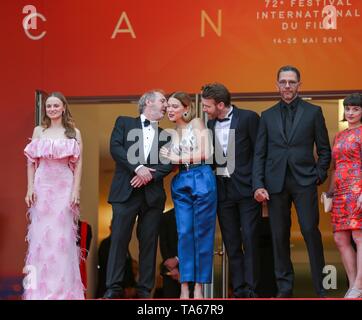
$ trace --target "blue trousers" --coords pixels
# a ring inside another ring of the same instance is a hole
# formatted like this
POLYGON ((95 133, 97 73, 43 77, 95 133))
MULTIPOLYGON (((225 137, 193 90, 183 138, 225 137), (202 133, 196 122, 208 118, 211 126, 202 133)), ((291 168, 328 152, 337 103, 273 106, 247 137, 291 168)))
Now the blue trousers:
POLYGON ((212 283, 213 252, 214 254, 214 239, 216 219, 217 201, 216 180, 211 168, 209 165, 202 165, 186 171, 182 171, 173 178, 171 188, 172 196, 174 203, 178 236, 178 251, 180 274, 180 282, 212 283))

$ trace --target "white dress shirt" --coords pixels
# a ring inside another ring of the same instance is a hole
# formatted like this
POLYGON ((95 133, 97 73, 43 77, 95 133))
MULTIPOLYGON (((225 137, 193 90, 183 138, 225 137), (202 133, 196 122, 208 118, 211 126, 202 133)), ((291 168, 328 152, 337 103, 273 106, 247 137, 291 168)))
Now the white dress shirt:
MULTIPOLYGON (((143 144, 145 160, 146 161, 148 157, 152 147, 153 141, 155 134, 155 130, 153 126, 152 125, 148 125, 147 127, 144 126, 144 122, 147 118, 143 115, 145 114, 141 114, 140 117, 142 123, 143 137, 143 144)), ((141 168, 144 165, 139 165, 135 170, 136 173, 140 167, 141 168)), ((157 121, 149 121, 152 123, 157 123, 157 121)))
POLYGON ((218 140, 222 148, 225 155, 227 155, 227 150, 229 138, 229 133, 231 122, 233 115, 233 107, 231 107, 230 111, 229 111, 227 116, 224 118, 229 118, 229 120, 221 122, 220 122, 216 120, 215 129, 215 133, 218 140))
MULTIPOLYGON (((153 126, 152 125, 148 125, 147 127, 144 126, 144 122, 146 119, 146 118, 142 113, 140 117, 141 118, 143 134, 143 140, 144 150, 145 160, 147 159, 150 152, 155 134, 155 130, 153 126)), ((158 123, 154 121, 149 121, 152 123, 153 122, 158 123)))
MULTIPOLYGON (((216 120, 215 129, 215 134, 223 151, 225 157, 226 155, 227 157, 227 151, 229 139, 230 128, 231 122, 233 115, 233 108, 232 106, 230 110, 228 113, 225 118, 229 119, 224 121, 220 122, 216 120)), ((222 168, 218 168, 219 172, 219 174, 225 177, 230 177, 227 166, 222 168)))

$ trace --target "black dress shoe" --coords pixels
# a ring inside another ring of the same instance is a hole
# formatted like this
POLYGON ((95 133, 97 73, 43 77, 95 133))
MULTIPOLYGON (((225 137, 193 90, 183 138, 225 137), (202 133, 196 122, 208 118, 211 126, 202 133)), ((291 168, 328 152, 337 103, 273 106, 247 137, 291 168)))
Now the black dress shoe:
POLYGON ((149 299, 150 297, 150 292, 141 291, 137 291, 136 296, 135 298, 138 299, 149 299))
POLYGON ((233 298, 258 298, 258 296, 253 290, 249 289, 241 289, 243 290, 239 290, 233 293, 233 298))
POLYGON ((293 296, 294 295, 290 292, 278 292, 276 296, 276 298, 292 298, 293 296))
POLYGON ((244 290, 240 290, 240 288, 238 291, 234 291, 232 295, 232 298, 240 299, 247 298, 247 295, 245 291, 244 290))
POLYGON ((248 298, 259 298, 258 294, 254 291, 252 290, 250 290, 248 294, 248 298))
POLYGON ((123 291, 119 291, 107 290, 103 297, 103 299, 122 299, 123 297, 123 291))
POLYGON ((323 291, 318 294, 318 298, 323 299, 328 298, 327 293, 326 291, 323 291))

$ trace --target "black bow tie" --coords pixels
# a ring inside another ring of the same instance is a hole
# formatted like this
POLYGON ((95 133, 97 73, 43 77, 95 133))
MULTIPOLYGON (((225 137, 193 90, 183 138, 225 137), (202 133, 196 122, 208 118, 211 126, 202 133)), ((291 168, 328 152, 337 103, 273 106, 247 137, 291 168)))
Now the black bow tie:
POLYGON ((149 127, 147 126, 152 125, 152 127, 153 127, 157 126, 157 122, 152 122, 147 119, 146 119, 143 121, 144 127, 149 127))
POLYGON ((233 110, 227 115, 228 116, 222 119, 216 118, 216 121, 219 122, 223 122, 230 121, 230 117, 233 113, 233 110))
POLYGON ((231 118, 227 117, 222 119, 217 118, 216 121, 219 122, 225 122, 231 120, 229 119, 231 118))

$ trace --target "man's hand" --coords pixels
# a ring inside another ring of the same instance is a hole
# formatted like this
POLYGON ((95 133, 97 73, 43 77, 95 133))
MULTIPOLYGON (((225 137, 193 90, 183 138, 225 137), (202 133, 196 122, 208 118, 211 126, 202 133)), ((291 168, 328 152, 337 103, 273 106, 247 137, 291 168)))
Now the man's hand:
POLYGON ((178 268, 176 268, 166 273, 169 276, 174 280, 175 280, 179 281, 180 277, 179 271, 178 268))
POLYGON ((263 188, 261 188, 257 189, 254 193, 254 199, 259 202, 262 202, 266 200, 269 200, 269 195, 267 190, 263 188))
POLYGON ((165 147, 162 147, 160 150, 160 157, 170 160, 170 162, 176 164, 180 163, 180 156, 176 154, 172 151, 169 149, 165 147))
POLYGON ((142 180, 144 184, 146 184, 153 179, 152 172, 154 172, 157 170, 150 168, 149 168, 145 166, 141 166, 136 172, 136 175, 142 180))
POLYGON ((147 184, 148 183, 144 183, 142 179, 138 176, 136 176, 138 175, 134 176, 130 182, 131 186, 134 188, 139 188, 147 184))
POLYGON ((172 270, 178 266, 178 259, 175 257, 171 257, 173 258, 169 258, 164 261, 164 265, 167 269, 171 271, 172 270))

